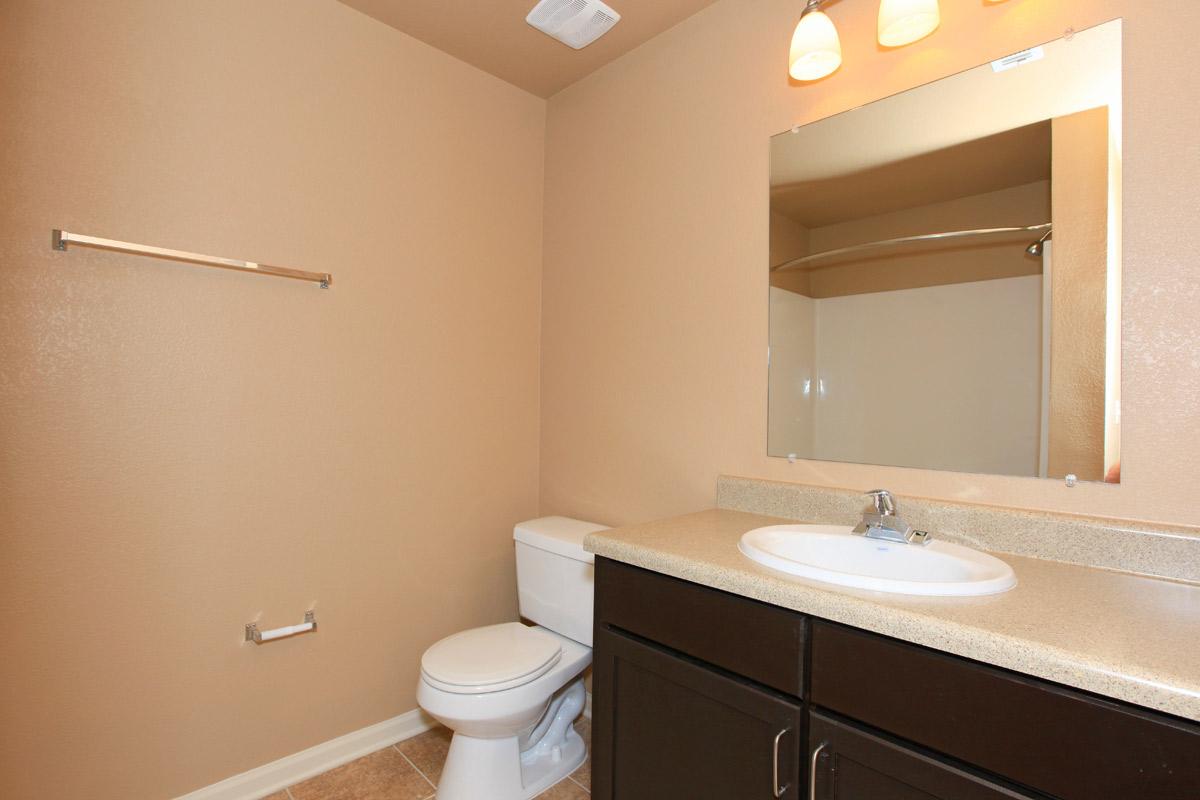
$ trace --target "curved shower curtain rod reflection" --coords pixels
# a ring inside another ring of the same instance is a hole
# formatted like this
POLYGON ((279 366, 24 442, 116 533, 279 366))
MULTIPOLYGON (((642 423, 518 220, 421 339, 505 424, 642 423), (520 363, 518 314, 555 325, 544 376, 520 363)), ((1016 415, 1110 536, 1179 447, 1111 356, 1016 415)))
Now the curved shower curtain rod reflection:
POLYGON ((1030 255, 1041 255, 1043 245, 1052 233, 1052 222, 1028 226, 1004 227, 955 231, 909 236, 864 243, 820 252, 790 260, 770 268, 771 272, 793 269, 814 260, 892 245, 925 241, 932 241, 995 234, 1045 231, 1044 235, 1035 243, 1030 245, 1026 250, 1030 255))

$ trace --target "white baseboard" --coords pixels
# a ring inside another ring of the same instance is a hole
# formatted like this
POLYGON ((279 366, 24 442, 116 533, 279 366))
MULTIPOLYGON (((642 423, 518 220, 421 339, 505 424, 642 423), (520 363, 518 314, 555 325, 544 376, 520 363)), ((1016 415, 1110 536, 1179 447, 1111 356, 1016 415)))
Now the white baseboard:
POLYGON ((350 733, 240 774, 177 798, 176 800, 255 800, 400 741, 413 737, 434 727, 436 723, 418 708, 404 714, 350 733))
POLYGON ((586 694, 586 700, 583 712, 583 716, 589 720, 592 718, 592 692, 588 691, 586 694))

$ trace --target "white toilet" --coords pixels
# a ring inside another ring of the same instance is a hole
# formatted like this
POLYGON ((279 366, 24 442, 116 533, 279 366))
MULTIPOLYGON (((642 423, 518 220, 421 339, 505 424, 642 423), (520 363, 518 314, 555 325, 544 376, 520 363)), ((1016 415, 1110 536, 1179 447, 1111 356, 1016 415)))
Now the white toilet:
POLYGON ((423 709, 454 732, 437 790, 438 800, 529 800, 576 769, 586 758, 585 744, 571 726, 586 702, 581 672, 591 663, 593 591, 593 556, 582 549, 583 537, 606 526, 562 517, 546 517, 518 524, 514 530, 520 615, 538 624, 534 627, 515 622, 472 629, 449 636, 431 646, 422 657, 418 701, 423 709))

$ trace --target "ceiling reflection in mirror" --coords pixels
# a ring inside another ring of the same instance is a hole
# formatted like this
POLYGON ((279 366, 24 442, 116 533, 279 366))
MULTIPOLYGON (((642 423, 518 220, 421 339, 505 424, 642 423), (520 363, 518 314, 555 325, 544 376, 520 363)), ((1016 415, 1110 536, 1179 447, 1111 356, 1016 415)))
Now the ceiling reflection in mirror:
POLYGON ((770 342, 768 452, 772 456, 1048 478, 1120 482, 1121 22, 1117 20, 771 138, 770 188, 770 342))

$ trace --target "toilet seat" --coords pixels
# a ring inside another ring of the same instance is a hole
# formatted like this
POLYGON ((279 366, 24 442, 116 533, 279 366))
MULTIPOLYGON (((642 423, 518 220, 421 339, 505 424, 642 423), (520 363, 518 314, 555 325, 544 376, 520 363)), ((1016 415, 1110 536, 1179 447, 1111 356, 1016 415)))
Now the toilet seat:
POLYGON ((549 672, 562 659, 562 646, 557 638, 535 628, 514 622, 472 629, 455 634, 432 645, 424 654, 421 661, 422 678, 433 687, 456 694, 478 694, 501 691, 522 686, 549 672))

